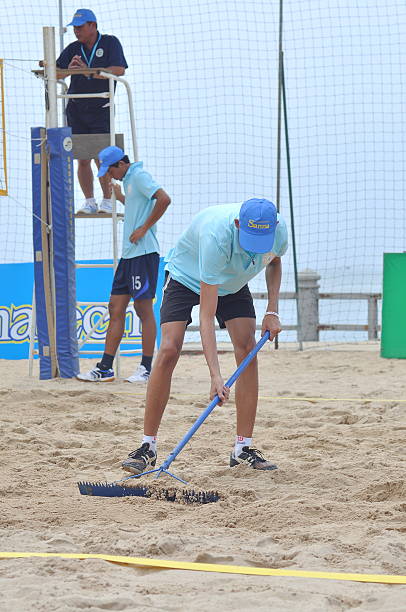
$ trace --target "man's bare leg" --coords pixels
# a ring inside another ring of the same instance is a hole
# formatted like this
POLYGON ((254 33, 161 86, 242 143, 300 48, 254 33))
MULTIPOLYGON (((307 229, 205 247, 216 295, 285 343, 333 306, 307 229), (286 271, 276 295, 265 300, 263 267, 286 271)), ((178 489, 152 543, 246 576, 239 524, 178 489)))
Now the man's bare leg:
POLYGON ((140 299, 134 301, 134 309, 142 324, 142 349, 143 355, 152 357, 154 352, 156 337, 156 323, 153 311, 153 299, 140 299))
MULTIPOLYGON (((258 398, 258 366, 256 356, 236 381, 235 395, 237 419, 237 435, 249 438, 252 437, 255 422, 258 398)), ((255 319, 243 317, 245 318, 237 318, 226 322, 226 326, 231 338, 234 348, 235 359, 238 366, 255 346, 255 319)))
POLYGON ((183 343, 186 326, 186 322, 177 322, 162 323, 161 330, 161 344, 150 377, 147 388, 146 403, 144 418, 144 434, 148 436, 156 436, 160 425, 161 420, 169 398, 172 377, 173 371, 178 361, 183 343))
POLYGON ((83 193, 86 199, 94 198, 94 185, 93 172, 91 166, 91 160, 78 160, 78 179, 83 193))
POLYGON ((105 347, 105 352, 109 355, 115 355, 122 339, 124 331, 126 311, 131 295, 125 294, 123 295, 110 295, 109 308, 110 320, 106 336, 105 347))
MULTIPOLYGON (((265 459, 262 453, 251 446, 251 442, 247 440, 252 438, 256 415, 258 396, 258 366, 256 356, 236 381, 236 389, 237 435, 234 450, 230 457, 230 467, 243 463, 256 470, 269 471, 277 469, 277 465, 265 459)), ((233 342, 237 366, 244 359, 255 346, 255 319, 247 318, 238 318, 227 322, 226 324, 233 342)))
MULTIPOLYGON (((112 191, 111 179, 109 178, 108 173, 103 176, 104 177, 99 177, 99 180, 100 184, 103 194, 103 198, 106 199, 111 199, 112 191)), ((95 163, 98 169, 100 168, 100 162, 98 159, 94 159, 95 163)))

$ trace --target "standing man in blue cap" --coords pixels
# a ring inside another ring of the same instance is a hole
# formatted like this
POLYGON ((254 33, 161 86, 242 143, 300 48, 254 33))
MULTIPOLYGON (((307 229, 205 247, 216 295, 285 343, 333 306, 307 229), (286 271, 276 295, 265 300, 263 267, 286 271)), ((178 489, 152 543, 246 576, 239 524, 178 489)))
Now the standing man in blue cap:
POLYGON ((123 181, 125 196, 125 206, 122 256, 115 273, 109 303, 110 320, 107 332, 104 353, 100 362, 89 372, 78 374, 77 379, 88 382, 108 382, 114 380, 113 361, 124 332, 126 311, 129 301, 133 298, 135 311, 142 323, 142 360, 135 372, 126 381, 133 383, 145 383, 149 379, 156 337, 156 326, 153 309, 159 266, 159 246, 156 235, 156 224, 165 212, 171 201, 169 196, 144 168, 142 162, 131 163, 120 147, 111 146, 102 150, 99 154, 100 165, 98 176, 103 177, 107 175, 112 179, 123 181))
MULTIPOLYGON (((252 297, 247 283, 264 268, 268 294, 267 308, 262 323, 262 334, 269 330, 271 340, 282 330, 277 309, 281 277, 281 256, 285 254, 288 245, 286 224, 272 203, 266 199, 253 198, 242 203, 209 207, 198 213, 167 257, 166 269, 169 274, 161 308, 161 344, 148 385, 144 421, 144 436, 140 447, 131 453, 122 464, 124 470, 138 474, 155 465, 157 457, 157 433, 169 397, 172 374, 180 354, 187 325, 191 322, 192 307, 200 303, 200 332, 204 353, 211 377, 210 399, 217 393, 222 404, 229 399, 229 388, 225 386, 218 360, 214 321, 216 317, 221 328, 227 328, 233 344, 236 361, 239 365, 255 345, 255 312, 252 297)), ((261 452, 251 446, 258 399, 258 369, 256 357, 237 380, 235 394, 237 418, 235 444, 230 457, 230 467, 245 463, 255 470, 274 470, 276 466, 264 458, 261 452)))
MULTIPOLYGON (((68 26, 72 26, 77 40, 66 47, 57 60, 57 67, 63 69, 103 68, 117 76, 122 76, 128 66, 123 51, 121 44, 115 36, 100 34, 97 28, 97 18, 91 9, 78 9, 68 26)), ((103 98, 70 98, 66 109, 67 123, 72 129, 72 134, 110 133, 110 102, 103 98)), ((80 212, 93 213, 99 211, 94 197, 93 176, 91 165, 91 160, 78 160, 78 179, 85 197, 85 203, 80 212)), ((109 81, 102 77, 97 76, 93 78, 82 75, 72 75, 68 93, 72 94, 101 93, 109 91, 109 81)), ((100 205, 100 212, 112 212, 110 180, 106 177, 101 177, 100 182, 103 193, 103 199, 100 205)))

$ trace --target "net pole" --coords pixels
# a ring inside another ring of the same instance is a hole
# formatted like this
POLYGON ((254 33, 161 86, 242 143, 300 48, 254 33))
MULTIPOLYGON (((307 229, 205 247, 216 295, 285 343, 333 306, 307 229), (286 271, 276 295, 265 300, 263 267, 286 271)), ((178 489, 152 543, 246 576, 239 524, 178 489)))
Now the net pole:
POLYGON ((297 337, 299 345, 299 350, 302 351, 303 347, 301 325, 301 321, 299 305, 299 288, 298 281, 297 258, 294 218, 293 195, 291 175, 290 153, 288 124, 285 81, 284 60, 284 56, 282 51, 282 90, 283 112, 284 121, 285 143, 287 166, 289 200, 291 220, 292 245, 293 255, 294 274, 296 298, 297 320, 297 337))
POLYGON ((62 0, 58 0, 59 25, 59 48, 60 52, 62 52, 64 47, 64 38, 65 28, 63 25, 63 7, 62 0))
POLYGON ((44 64, 44 70, 46 94, 46 128, 54 128, 58 127, 57 107, 57 91, 56 68, 55 39, 55 34, 54 27, 45 27, 43 28, 44 64))
MULTIPOLYGON (((64 46, 64 36, 66 29, 63 24, 63 5, 62 0, 58 0, 59 25, 59 52, 62 53, 64 46)), ((63 120, 63 125, 66 125, 66 120, 65 111, 66 103, 64 98, 61 98, 61 109, 63 120)), ((66 91, 66 86, 64 82, 63 83, 65 86, 66 91)))
POLYGON ((276 192, 276 202, 278 213, 280 209, 280 194, 281 172, 281 148, 282 108, 282 53, 283 17, 283 0, 279 0, 279 34, 278 57, 278 98, 277 121, 277 169, 276 192))
MULTIPOLYGON (((278 100, 277 123, 277 168, 276 191, 276 203, 277 211, 280 212, 280 194, 281 172, 281 127, 282 95, 282 47, 283 25, 283 0, 279 0, 279 34, 278 57, 278 100)), ((279 348, 278 336, 276 336, 274 342, 275 350, 279 348)))

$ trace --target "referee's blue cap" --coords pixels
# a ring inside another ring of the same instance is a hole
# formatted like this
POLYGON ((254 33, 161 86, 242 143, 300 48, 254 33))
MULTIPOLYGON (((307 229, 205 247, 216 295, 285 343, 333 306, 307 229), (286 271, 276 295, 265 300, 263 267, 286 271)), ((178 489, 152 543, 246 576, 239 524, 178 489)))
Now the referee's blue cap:
POLYGON ((88 22, 93 22, 97 23, 96 17, 93 11, 89 9, 78 9, 75 13, 71 22, 66 26, 81 26, 88 22))
POLYGON ((123 159, 125 155, 124 151, 120 148, 116 146, 109 146, 100 151, 98 156, 101 163, 97 176, 100 177, 104 176, 107 172, 112 164, 114 164, 123 159))
POLYGON ((277 216, 277 210, 275 206, 271 201, 264 199, 253 198, 244 202, 241 207, 239 215, 239 242, 241 247, 245 250, 257 253, 266 253, 271 251, 274 243, 276 228, 278 223, 277 216))

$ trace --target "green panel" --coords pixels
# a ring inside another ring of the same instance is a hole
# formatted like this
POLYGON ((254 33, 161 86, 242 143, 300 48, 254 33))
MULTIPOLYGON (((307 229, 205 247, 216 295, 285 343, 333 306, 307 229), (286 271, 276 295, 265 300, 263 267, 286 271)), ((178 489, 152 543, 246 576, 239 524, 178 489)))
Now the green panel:
POLYGON ((382 318, 381 348, 381 356, 387 358, 406 358, 406 253, 384 253, 383 287, 382 318))

